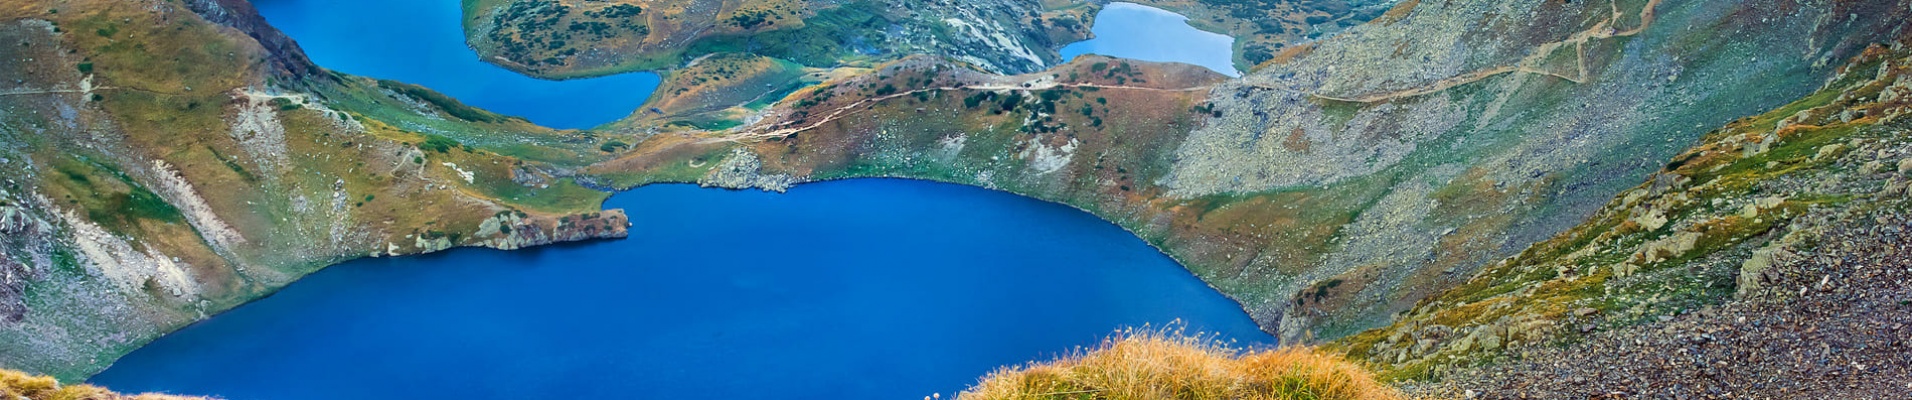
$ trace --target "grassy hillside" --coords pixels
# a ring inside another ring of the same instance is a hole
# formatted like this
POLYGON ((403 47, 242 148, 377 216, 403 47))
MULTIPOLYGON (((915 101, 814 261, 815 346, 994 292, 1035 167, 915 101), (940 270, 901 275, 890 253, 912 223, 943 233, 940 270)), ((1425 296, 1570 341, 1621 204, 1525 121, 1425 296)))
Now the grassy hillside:
POLYGON ((1826 232, 1880 225, 1908 211, 1907 182, 1912 180, 1912 141, 1905 117, 1911 110, 1912 53, 1897 40, 1889 46, 1873 46, 1853 60, 1819 91, 1766 113, 1739 119, 1704 136, 1698 145, 1675 156, 1645 182, 1620 194, 1580 225, 1488 267, 1465 282, 1422 301, 1390 325, 1333 342, 1332 348, 1377 367, 1387 379, 1429 379, 1461 366, 1509 359, 1529 349, 1576 343, 1608 331, 1667 320, 1732 300, 1784 302, 1808 293, 1787 283, 1784 264, 1828 255, 1841 258, 1826 232))
POLYGON ((0 194, 0 283, 0 365, 74 380, 98 370, 118 356, 168 331, 268 293, 323 266, 357 257, 419 253, 461 246, 513 248, 555 241, 622 236, 626 226, 620 210, 599 210, 608 193, 587 189, 570 179, 570 168, 600 156, 591 134, 555 131, 465 106, 427 89, 337 74, 314 68, 295 51, 278 53, 263 45, 284 40, 231 2, 144 4, 102 0, 0 7, 0 100, 0 164, 10 171, 0 194))
POLYGON ((617 123, 616 128, 635 130, 639 127, 669 131, 686 130, 721 130, 742 125, 744 120, 795 91, 821 81, 826 72, 774 58, 732 53, 722 53, 702 58, 683 68, 669 71, 660 87, 631 117, 617 123))
POLYGON ((1478 270, 1573 227, 1712 128, 1810 94, 1837 72, 1839 60, 1857 53, 1903 23, 1903 18, 1860 18, 1838 23, 1776 11, 1889 16, 1907 13, 1903 2, 1836 3, 1833 8, 1806 7, 1788 0, 1683 2, 1627 1, 1513 4, 1479 1, 1403 4, 1386 18, 1292 50, 1236 81, 1177 66, 1090 58, 1037 73, 1001 77, 964 63, 914 58, 839 73, 741 121, 757 121, 716 131, 681 129, 652 137, 587 170, 621 186, 694 177, 711 186, 783 188, 798 182, 874 176, 920 178, 990 187, 1075 206, 1116 222, 1167 252, 1249 311, 1258 323, 1291 342, 1323 341, 1386 325, 1423 299, 1462 285, 1478 270))
MULTIPOLYGON (((421 253, 462 245, 505 248, 624 235, 622 212, 597 210, 607 193, 588 188, 693 181, 712 186, 780 190, 801 182, 866 177, 930 179, 999 189, 1078 207, 1121 225, 1182 262, 1289 344, 1321 342, 1398 380, 1439 377, 1442 371, 1718 303, 1766 282, 1759 268, 1847 210, 1904 210, 1889 194, 1905 192, 1902 108, 1904 55, 1892 48, 1867 47, 1906 27, 1908 1, 1810 3, 1790 0, 1660 2, 1655 0, 1405 2, 1339 34, 1281 50, 1240 80, 1229 80, 1199 67, 1088 57, 1049 68, 1058 39, 1077 37, 1089 7, 1041 1, 988 7, 852 1, 825 7, 774 1, 690 1, 619 10, 617 2, 471 0, 466 28, 482 53, 541 76, 576 76, 684 64, 645 109, 603 131, 559 131, 477 109, 423 87, 333 73, 312 65, 240 0, 167 3, 77 0, 63 3, 0 6, 0 44, 0 76, 0 166, 10 169, 0 199, 0 274, 0 313, 0 366, 77 379, 162 333, 262 295, 326 265, 355 257, 421 253), (682 26, 625 24, 632 15, 682 26)), ((1206 27, 1234 32, 1254 18, 1190 12, 1206 27)), ((1219 13, 1245 4, 1199 1, 1154 3, 1219 13)), ((1289 21, 1334 13, 1312 5, 1289 21)))
POLYGON ((1732 121, 1675 156, 1645 182, 1620 194, 1580 225, 1488 267, 1461 284, 1420 302, 1390 325, 1332 341, 1317 353, 1296 349, 1242 356, 1201 340, 1153 335, 1119 336, 1088 352, 990 375, 964 398, 1359 398, 1339 392, 1295 389, 1335 384, 1371 388, 1424 380, 1409 387, 1434 397, 1499 398, 1687 395, 1702 392, 1734 397, 1888 398, 1903 390, 1906 362, 1903 335, 1912 315, 1904 280, 1912 271, 1903 247, 1912 195, 1912 50, 1903 39, 1869 47, 1839 69, 1818 91, 1768 112, 1732 121), (1249 373, 1240 364, 1279 358, 1280 371, 1348 371, 1323 381, 1249 373), (1327 364, 1342 355, 1358 364, 1327 364), (1282 383, 1243 383, 1258 378, 1282 383))

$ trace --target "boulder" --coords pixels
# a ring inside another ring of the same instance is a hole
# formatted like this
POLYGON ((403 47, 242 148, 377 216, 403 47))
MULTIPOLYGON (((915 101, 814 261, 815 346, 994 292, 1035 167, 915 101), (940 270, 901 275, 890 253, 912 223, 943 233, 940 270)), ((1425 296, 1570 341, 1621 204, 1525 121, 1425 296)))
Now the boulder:
POLYGON ((1884 187, 1880 193, 1880 197, 1886 198, 1897 197, 1904 195, 1908 193, 1908 181, 1898 178, 1894 178, 1886 183, 1884 187))
POLYGON ((1847 149, 1847 145, 1835 143, 1819 147, 1812 161, 1820 161, 1840 155, 1847 149))

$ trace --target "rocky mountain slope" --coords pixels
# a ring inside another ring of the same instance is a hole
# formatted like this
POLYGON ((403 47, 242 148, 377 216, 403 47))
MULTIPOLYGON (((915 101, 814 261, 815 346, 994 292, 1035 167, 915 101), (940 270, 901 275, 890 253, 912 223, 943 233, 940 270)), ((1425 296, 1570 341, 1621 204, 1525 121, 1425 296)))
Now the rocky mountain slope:
MULTIPOLYGON (((928 54, 959 60, 988 72, 1016 74, 1040 71, 1061 62, 1057 50, 1065 44, 1090 37, 1094 14, 1107 0, 864 0, 842 1, 779 0, 682 0, 678 1, 596 0, 464 0, 465 24, 470 43, 488 61, 532 75, 558 78, 599 75, 624 71, 669 69, 710 54, 747 53, 789 60, 811 67, 866 66, 911 55, 928 54)), ((1288 44, 1377 18, 1388 2, 1367 0, 1263 1, 1213 0, 1137 0, 1195 17, 1195 25, 1239 36, 1243 66, 1264 61, 1288 44)))
MULTIPOLYGON (((1230 1, 1150 2, 1197 16, 1197 23, 1235 32, 1260 17, 1241 9, 1295 13, 1245 46, 1291 40, 1332 22, 1341 33, 1282 49, 1239 80, 1197 67, 1090 57, 1055 66, 1053 48, 1086 30, 1014 33, 1032 18, 1085 20, 1095 4, 1046 3, 898 8, 869 3, 653 2, 641 10, 613 9, 619 2, 466 1, 467 32, 478 51, 496 62, 548 77, 680 65, 646 109, 601 131, 556 131, 464 105, 426 88, 333 73, 314 66, 240 0, 150 1, 76 0, 0 5, 0 56, 0 165, 15 170, 0 198, 0 366, 78 378, 163 332, 259 296, 325 265, 360 256, 428 252, 455 246, 513 247, 624 234, 623 213, 597 210, 607 194, 590 188, 673 182, 778 190, 807 181, 879 176, 930 179, 994 188, 1076 206, 1121 225, 1172 255, 1289 343, 1324 342, 1398 380, 1437 377, 1454 366, 1513 360, 1510 355, 1703 307, 1763 281, 1742 279, 1740 256, 1766 263, 1780 288, 1814 265, 1785 261, 1779 248, 1742 254, 1784 224, 1843 225, 1857 219, 1821 209, 1870 209, 1882 230, 1902 211, 1853 200, 1892 188, 1904 131, 1889 119, 1905 91, 1895 48, 1867 47, 1901 38, 1912 2, 1891 1, 1405 1, 1384 12, 1358 7, 1246 7, 1230 1), (820 43, 826 50, 761 46, 826 37, 854 38, 927 29, 945 36, 882 35, 886 41, 820 43), (606 13, 640 15, 677 25, 618 25, 606 13), (991 13, 955 24, 948 13, 991 13), (957 25, 991 29, 949 33, 957 25)), ((1471 382, 1520 386, 1516 379, 1471 382)))
POLYGON ((755 124, 713 133, 693 130, 661 135, 589 170, 632 185, 663 175, 717 185, 779 188, 802 181, 874 176, 933 179, 991 187, 1077 206, 1123 225, 1171 254, 1217 288, 1243 303, 1257 321, 1289 342, 1336 338, 1385 324, 1420 300, 1462 284, 1482 267, 1578 224, 1637 177, 1650 173, 1712 128, 1810 94, 1837 71, 1840 61, 1900 30, 1903 18, 1875 18, 1907 13, 1904 2, 1682 2, 1632 1, 1510 4, 1487 0, 1403 4, 1387 18, 1293 50, 1241 79, 1226 81, 1181 66, 1091 59, 1039 73, 1002 77, 931 59, 910 59, 825 82, 763 112, 755 124))
POLYGON ((1159 180, 1172 197, 1189 197, 1268 192, 1313 194, 1331 199, 1308 208, 1350 213, 1331 237, 1312 243, 1328 250, 1302 256, 1306 267, 1298 272, 1288 255, 1245 247, 1229 254, 1224 272, 1247 277, 1242 284, 1274 288, 1279 297, 1242 296, 1251 309, 1281 309, 1279 316, 1257 313, 1259 318, 1278 318, 1283 338, 1336 337, 1381 323, 1414 300, 1463 280, 1479 267, 1580 221, 1631 177, 1644 175, 1705 131, 1735 117, 1766 110, 1818 87, 1843 58, 1895 28, 1902 19, 1837 19, 1839 15, 1903 13, 1906 5, 1881 3, 1698 2, 1617 1, 1523 4, 1524 9, 1497 2, 1419 3, 1398 22, 1362 26, 1295 54, 1292 62, 1272 65, 1218 92, 1218 108, 1244 107, 1250 111, 1227 113, 1194 132, 1178 151, 1175 169, 1159 180))
POLYGON ((920 53, 960 57, 985 68, 1000 71, 1035 71, 1056 60, 1055 43, 1074 42, 1088 33, 1082 8, 1048 11, 1037 1, 964 2, 909 0, 830 2, 791 0, 702 0, 659 2, 639 1, 467 0, 467 30, 474 48, 491 61, 520 71, 547 76, 574 76, 669 67, 710 53, 745 52, 791 60, 811 66, 827 67, 851 60, 920 53))
POLYGON ((165 332, 261 296, 323 266, 356 257, 418 253, 462 245, 514 248, 565 240, 623 236, 627 225, 620 210, 599 211, 604 194, 565 180, 567 165, 543 160, 579 162, 598 152, 576 132, 558 132, 471 108, 416 86, 331 74, 309 64, 292 43, 261 22, 244 1, 104 1, 10 2, 0 8, 0 167, 9 171, 0 190, 0 366, 77 379, 98 370, 117 356, 165 332))
POLYGON ((1816 93, 1761 115, 1744 118, 1705 135, 1700 144, 1679 154, 1642 184, 1619 195, 1581 225, 1489 267, 1464 284, 1423 301, 1388 326, 1336 341, 1336 347, 1397 379, 1423 379, 1471 365, 1494 362, 1504 365, 1465 374, 1454 386, 1494 393, 1645 393, 1782 394, 1887 399, 1908 385, 1907 324, 1912 322, 1911 259, 1905 258, 1909 184, 1912 178, 1912 50, 1901 40, 1866 50, 1816 93), (1615 369, 1570 360, 1593 355, 1615 369))

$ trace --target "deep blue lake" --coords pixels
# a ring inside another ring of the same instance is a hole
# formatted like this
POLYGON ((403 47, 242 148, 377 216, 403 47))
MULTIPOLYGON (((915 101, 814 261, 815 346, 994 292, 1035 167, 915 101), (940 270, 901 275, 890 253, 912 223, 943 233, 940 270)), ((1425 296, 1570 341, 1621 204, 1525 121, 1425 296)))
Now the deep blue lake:
POLYGON ((1199 30, 1189 25, 1186 17, 1169 11, 1133 3, 1116 2, 1110 3, 1097 13, 1091 30, 1095 38, 1064 46, 1060 51, 1063 60, 1068 60, 1083 54, 1091 54, 1160 62, 1180 62, 1202 66, 1231 77, 1240 75, 1233 65, 1232 56, 1234 39, 1226 35, 1199 30))
POLYGON ((91 381, 121 391, 156 391, 254 399, 577 398, 778 398, 913 399, 939 392, 948 397, 999 366, 1023 363, 1092 344, 1120 327, 1176 321, 1251 345, 1273 344, 1240 309, 1168 258, 1118 227, 1066 206, 978 188, 908 180, 868 179, 801 185, 786 194, 708 189, 687 185, 648 186, 616 195, 605 206, 628 210, 634 225, 629 239, 554 246, 509 252, 469 248, 422 256, 358 260, 327 268, 267 297, 159 339, 122 359, 91 381))
MULTIPOLYGON (((1119 328, 1177 322, 1255 347, 1274 344, 1240 309, 1166 257, 1118 227, 1072 208, 985 189, 917 181, 877 179, 808 184, 784 194, 665 185, 640 188, 613 196, 605 207, 627 209, 634 225, 629 239, 560 245, 509 252, 467 248, 423 256, 358 260, 324 269, 272 295, 169 335, 123 358, 90 381, 121 391, 156 391, 242 399, 600 398, 791 398, 912 399, 935 393, 952 395, 995 368, 1054 356, 1096 342, 1119 328)), ((658 82, 648 73, 569 81, 536 80, 481 61, 463 42, 457 0, 254 0, 269 21, 295 38, 318 64, 345 72, 425 85, 471 104, 555 127, 585 128, 620 118, 637 108, 658 82)), ((1118 2, 1103 11, 1094 30, 1101 37, 1064 50, 1199 64, 1230 73, 1228 38, 1195 30, 1173 13, 1118 2), (1155 46, 1180 52, 1135 53, 1155 46)))
POLYGON ((532 78, 483 61, 465 43, 461 22, 460 0, 256 0, 252 1, 268 22, 294 38, 317 65, 347 73, 422 85, 447 94, 469 104, 503 114, 521 116, 542 125, 560 128, 589 128, 625 117, 638 108, 660 83, 657 74, 632 73, 596 78, 557 81, 532 78))

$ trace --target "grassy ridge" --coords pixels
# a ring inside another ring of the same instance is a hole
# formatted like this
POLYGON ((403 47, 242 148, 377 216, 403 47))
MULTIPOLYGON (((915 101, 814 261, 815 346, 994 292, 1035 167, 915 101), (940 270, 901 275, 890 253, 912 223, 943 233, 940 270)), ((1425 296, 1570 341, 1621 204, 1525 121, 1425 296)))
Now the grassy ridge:
POLYGON ((1130 329, 1103 341, 1097 347, 1055 360, 996 371, 956 398, 964 400, 1086 399, 1227 399, 1252 400, 1388 400, 1405 398, 1399 393, 1378 381, 1358 365, 1302 347, 1285 347, 1277 350, 1241 351, 1206 336, 1185 334, 1178 330, 1130 329))
POLYGON ((52 377, 30 375, 17 371, 0 369, 0 398, 31 400, 115 400, 124 399, 147 400, 183 400, 204 398, 155 394, 123 395, 100 387, 82 384, 72 385, 62 385, 52 377))
POLYGON ((490 123, 505 122, 511 118, 466 105, 450 97, 417 85, 388 80, 377 80, 377 86, 382 88, 406 95, 428 103, 451 116, 468 121, 490 123))

